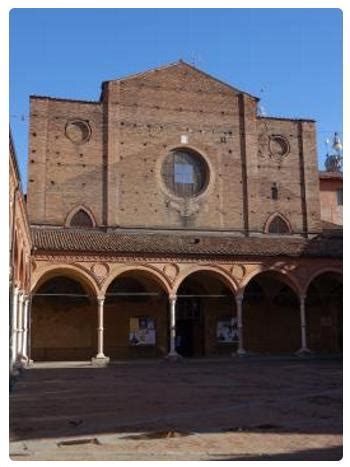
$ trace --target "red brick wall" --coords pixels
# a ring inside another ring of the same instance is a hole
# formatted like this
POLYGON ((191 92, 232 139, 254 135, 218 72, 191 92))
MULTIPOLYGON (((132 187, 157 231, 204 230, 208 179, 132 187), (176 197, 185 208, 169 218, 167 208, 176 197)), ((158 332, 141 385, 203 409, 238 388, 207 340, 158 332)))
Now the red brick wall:
POLYGON ((101 104, 38 98, 31 98, 31 112, 28 199, 30 220, 36 223, 64 224, 67 215, 75 206, 82 205, 91 209, 98 224, 127 227, 156 227, 241 230, 246 229, 262 231, 268 215, 278 210, 287 216, 296 232, 307 229, 316 232, 320 227, 320 216, 314 123, 289 120, 256 118, 256 99, 240 92, 180 62, 179 64, 121 80, 110 81, 104 84, 101 104), (171 196, 165 187, 160 173, 163 160, 171 149, 183 146, 191 147, 201 153, 208 163, 210 175, 208 188, 204 193, 186 203, 171 196), (264 132, 267 137, 274 133, 288 138, 290 153, 280 161, 266 153, 260 158, 261 136, 264 132), (76 145, 65 136, 65 126, 70 119, 88 120, 92 131, 90 141, 76 145), (271 185, 274 181, 279 188, 280 196, 278 203, 271 200, 271 185), (181 136, 187 136, 188 144, 181 143, 181 136))
POLYGON ((32 223, 39 223, 63 225, 69 212, 78 205, 85 205, 92 211, 98 224, 102 224, 103 200, 103 159, 102 140, 103 136, 101 107, 99 104, 63 101, 32 97, 31 102, 31 113, 28 167, 28 210, 29 218, 32 223), (66 137, 65 132, 67 122, 72 119, 80 119, 88 121, 92 131, 90 139, 83 144, 76 144, 66 137))

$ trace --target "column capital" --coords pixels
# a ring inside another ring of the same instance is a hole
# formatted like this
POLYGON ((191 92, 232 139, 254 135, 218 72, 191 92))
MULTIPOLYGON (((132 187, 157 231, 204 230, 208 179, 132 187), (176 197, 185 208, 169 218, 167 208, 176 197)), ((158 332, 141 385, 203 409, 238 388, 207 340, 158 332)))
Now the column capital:
POLYGON ((169 294, 169 301, 176 301, 177 297, 177 295, 175 294, 169 294))
POLYGON ((99 303, 103 303, 105 299, 105 296, 99 296, 98 295, 97 300, 99 303))

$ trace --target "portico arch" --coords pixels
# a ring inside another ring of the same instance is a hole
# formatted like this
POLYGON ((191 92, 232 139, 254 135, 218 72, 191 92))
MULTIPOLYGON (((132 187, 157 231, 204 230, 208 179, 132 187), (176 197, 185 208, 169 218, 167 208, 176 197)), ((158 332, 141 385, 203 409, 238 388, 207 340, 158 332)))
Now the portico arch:
POLYGON ((291 276, 275 270, 264 270, 251 275, 250 280, 244 282, 243 295, 243 332, 245 349, 251 352, 274 353, 295 352, 299 350, 301 341, 300 308, 299 297, 297 285, 291 276))
POLYGON ((139 271, 140 276, 148 276, 153 280, 165 291, 170 294, 172 289, 167 279, 158 269, 147 266, 141 265, 135 266, 123 266, 119 267, 117 271, 112 272, 106 280, 101 288, 101 295, 105 295, 111 283, 121 276, 130 272, 135 273, 133 272, 139 271))
POLYGON ((176 350, 180 355, 188 357, 221 354, 230 354, 237 350, 238 336, 235 297, 236 285, 230 276, 221 270, 210 266, 193 268, 181 277, 174 286, 177 297, 176 308, 176 350))
POLYGON ((198 272, 206 272, 210 273, 214 276, 221 280, 232 292, 234 295, 237 291, 238 287, 235 281, 230 274, 226 271, 220 268, 214 266, 206 265, 199 266, 192 266, 184 271, 184 273, 180 275, 175 281, 172 288, 172 292, 175 294, 177 293, 178 289, 185 279, 191 275, 198 272))
POLYGON ((287 271, 283 269, 271 266, 262 266, 247 274, 243 279, 240 284, 237 293, 242 296, 244 295, 244 291, 248 283, 252 280, 257 276, 264 273, 274 273, 275 277, 279 277, 282 282, 286 283, 297 295, 301 295, 303 293, 303 289, 295 277, 287 271))
POLYGON ((333 275, 333 277, 337 278, 338 281, 342 283, 343 281, 343 273, 342 269, 334 267, 327 267, 318 270, 313 273, 308 279, 305 284, 303 290, 304 295, 306 296, 311 283, 319 277, 323 275, 324 274, 329 274, 333 275))
POLYGON ((51 266, 46 266, 42 269, 36 270, 32 276, 32 280, 31 293, 34 294, 37 289, 46 281, 51 278, 59 275, 72 278, 78 281, 84 288, 87 294, 93 297, 96 297, 101 294, 101 292, 96 282, 91 275, 82 268, 75 265, 65 264, 56 264, 51 266))
POLYGON ((168 325, 169 317, 169 286, 160 274, 146 267, 131 268, 127 267, 115 274, 104 287, 105 300, 104 313, 104 338, 106 354, 115 359, 152 357, 163 356, 167 354, 169 345, 168 325))
POLYGON ((307 336, 310 349, 317 352, 342 352, 343 346, 343 293, 342 274, 340 270, 335 268, 328 268, 317 272, 311 277, 307 284, 305 299, 305 309, 307 328, 307 336))
POLYGON ((97 288, 88 275, 77 268, 63 266, 50 268, 38 276, 32 288, 31 327, 31 357, 35 360, 44 361, 59 360, 63 361, 78 360, 88 360, 96 353, 97 327, 97 288))

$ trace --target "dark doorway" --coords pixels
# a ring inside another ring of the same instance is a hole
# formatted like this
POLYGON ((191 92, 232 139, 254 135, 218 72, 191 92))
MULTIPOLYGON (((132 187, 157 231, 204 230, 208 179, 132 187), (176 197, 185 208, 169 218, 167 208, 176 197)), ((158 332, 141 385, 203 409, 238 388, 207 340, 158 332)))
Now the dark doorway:
POLYGON ((185 357, 189 357, 198 356, 203 354, 203 325, 201 313, 201 302, 199 298, 192 298, 180 297, 178 303, 176 326, 176 349, 179 354, 185 357))
POLYGON ((306 306, 307 336, 308 345, 311 350, 318 352, 342 352, 343 348, 343 324, 342 320, 343 308, 343 289, 342 278, 340 274, 333 272, 325 272, 314 279, 309 286, 307 291, 306 306))
POLYGON ((178 289, 176 309, 176 349, 179 354, 185 357, 197 357, 213 355, 228 355, 237 350, 237 343, 229 336, 223 336, 220 330, 236 316, 236 307, 233 293, 220 275, 213 271, 202 270, 194 272, 186 277, 178 289))

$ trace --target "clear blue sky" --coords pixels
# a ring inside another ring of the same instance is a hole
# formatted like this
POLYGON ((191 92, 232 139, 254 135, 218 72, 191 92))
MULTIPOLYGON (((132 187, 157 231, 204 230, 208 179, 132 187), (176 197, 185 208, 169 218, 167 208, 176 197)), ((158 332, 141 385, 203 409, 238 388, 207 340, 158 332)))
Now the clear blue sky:
POLYGON ((57 97, 94 100, 99 98, 101 82, 176 61, 182 58, 209 73, 243 90, 260 97, 268 115, 312 118, 317 120, 319 160, 322 167, 326 149, 323 141, 335 131, 342 132, 342 12, 336 9, 13 9, 10 14, 10 120, 24 185, 26 184, 29 95, 33 94, 57 97))

